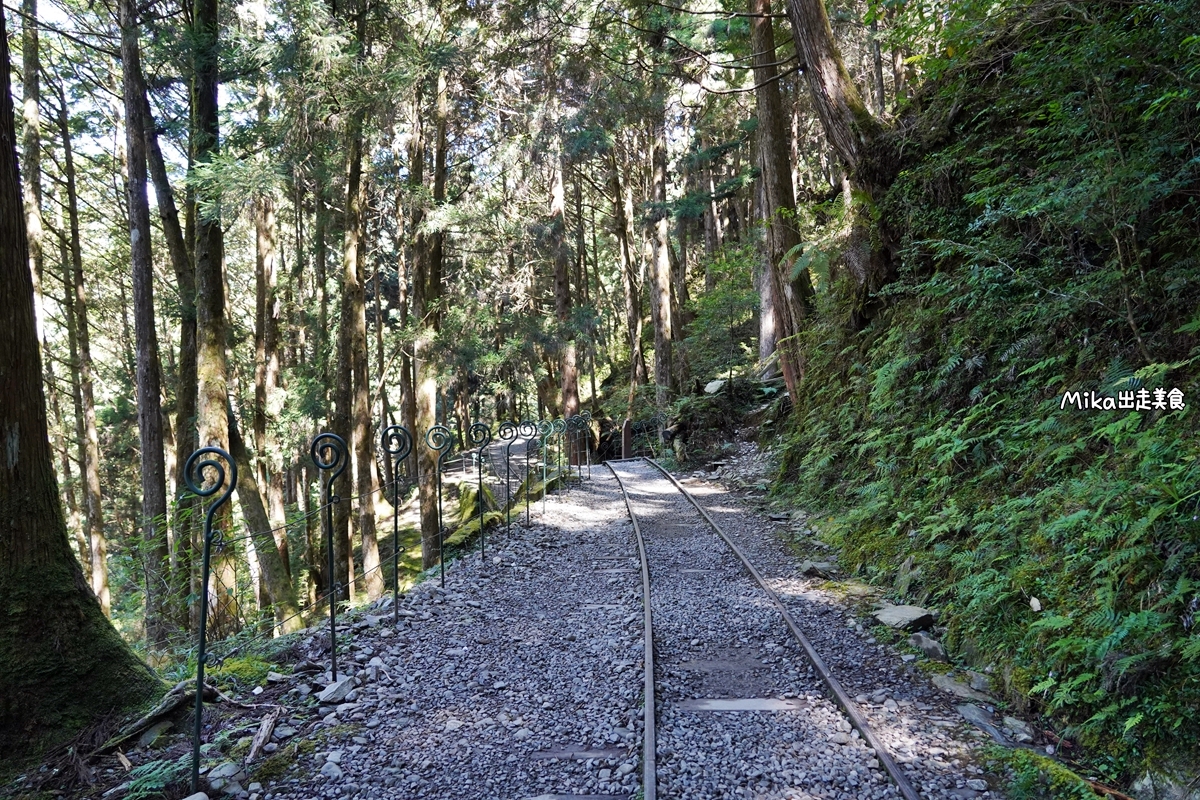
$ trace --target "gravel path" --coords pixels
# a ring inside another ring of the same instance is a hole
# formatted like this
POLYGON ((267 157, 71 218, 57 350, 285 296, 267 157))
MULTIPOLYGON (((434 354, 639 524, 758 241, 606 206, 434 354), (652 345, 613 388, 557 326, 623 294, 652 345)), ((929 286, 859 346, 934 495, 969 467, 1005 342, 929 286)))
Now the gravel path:
MULTIPOLYGON (((281 780, 255 793, 266 800, 325 798, 543 798, 557 795, 628 796, 638 791, 638 755, 641 738, 642 664, 641 590, 632 530, 613 480, 589 482, 586 489, 551 497, 544 517, 535 509, 533 528, 514 525, 512 535, 491 538, 486 565, 474 554, 450 568, 445 592, 428 582, 402 600, 400 629, 394 629, 389 607, 356 621, 346 669, 362 684, 340 703, 310 701, 281 721, 286 735, 310 742, 281 780)), ((330 678, 327 674, 309 688, 315 695, 330 678)))
MULTIPOLYGON (((311 658, 264 684, 260 708, 284 707, 264 762, 220 765, 227 783, 209 793, 253 800, 426 800, 547 800, 640 798, 644 666, 641 579, 636 543, 617 481, 602 466, 580 487, 550 496, 544 514, 535 504, 532 528, 514 523, 511 535, 491 534, 486 562, 473 553, 450 566, 445 591, 428 581, 401 599, 397 626, 387 599, 344 617, 339 626, 339 682, 328 674, 328 644, 321 627, 297 647, 311 658)), ((648 463, 616 462, 647 542, 654 616, 658 797, 668 800, 867 800, 899 797, 876 758, 832 701, 765 593, 681 493, 648 463), (728 703, 753 699, 755 708, 738 710, 728 703)), ((797 574, 795 558, 782 548, 773 523, 753 515, 739 500, 708 483, 692 482, 700 500, 738 542, 792 608, 801 625, 896 756, 926 798, 999 798, 983 789, 969 752, 977 742, 950 705, 888 650, 858 631, 847 606, 797 574)))
POLYGON ((720 485, 692 478, 680 481, 742 550, 784 602, 807 637, 858 706, 871 727, 906 771, 924 797, 960 800, 1003 797, 997 789, 982 789, 980 782, 994 788, 999 780, 976 767, 972 753, 987 737, 964 720, 954 707, 961 701, 933 687, 927 678, 902 660, 902 655, 879 643, 865 630, 841 598, 820 586, 822 581, 803 576, 798 569, 798 559, 786 549, 779 535, 779 523, 756 514, 720 485))

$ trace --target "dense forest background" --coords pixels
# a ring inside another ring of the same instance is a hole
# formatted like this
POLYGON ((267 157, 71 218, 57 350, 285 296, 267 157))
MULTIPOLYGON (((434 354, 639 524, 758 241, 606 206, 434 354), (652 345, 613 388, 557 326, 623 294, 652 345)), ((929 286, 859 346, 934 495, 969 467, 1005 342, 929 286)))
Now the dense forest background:
MULTIPOLYGON (((816 513, 844 563, 901 599, 939 606, 956 659, 997 669, 1011 702, 1040 711, 1110 781, 1195 753, 1200 733, 1200 451, 1192 406, 1199 394, 1200 33, 1192 0, 1141 2, 830 1, 459 3, 354 0, 155 3, 26 0, 4 10, 10 52, 25 219, 53 459, 70 543, 99 606, 141 657, 170 676, 185 672, 198 618, 198 506, 183 486, 184 461, 200 445, 227 447, 241 468, 209 602, 213 638, 292 632, 328 596, 377 599, 390 582, 391 464, 378 445, 382 425, 449 425, 462 446, 471 423, 594 414, 601 437, 627 417, 682 431, 669 460, 719 452, 720 433, 746 413, 781 463, 774 493, 816 513), (308 444, 323 429, 342 434, 353 452, 336 518, 335 575, 327 574, 317 512, 320 487, 308 444), (1062 407, 1066 391, 1113 397, 1113 409, 1062 407), (723 377, 730 390, 705 394, 703 386, 723 377)), ((420 481, 406 577, 438 562, 432 455, 418 447, 420 481)))

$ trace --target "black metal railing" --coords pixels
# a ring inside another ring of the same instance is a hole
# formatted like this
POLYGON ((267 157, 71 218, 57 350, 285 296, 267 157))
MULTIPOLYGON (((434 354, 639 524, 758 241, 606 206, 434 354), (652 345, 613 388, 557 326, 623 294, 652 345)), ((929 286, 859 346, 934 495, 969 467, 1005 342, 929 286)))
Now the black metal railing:
MULTIPOLYGON (((228 538, 214 524, 215 513, 229 500, 237 484, 237 465, 225 450, 210 446, 195 451, 185 464, 185 484, 200 499, 216 497, 205 511, 196 678, 195 720, 193 737, 192 792, 198 792, 202 731, 205 665, 223 661, 256 639, 271 635, 292 620, 329 602, 330 678, 337 681, 337 604, 346 587, 337 581, 332 508, 343 501, 357 500, 361 495, 343 498, 334 490, 350 459, 346 441, 334 433, 321 432, 311 442, 309 454, 322 477, 319 505, 282 527, 228 538), (306 607, 271 626, 271 630, 241 642, 218 657, 209 651, 207 641, 212 551, 226 552, 234 543, 257 540, 274 544, 274 534, 320 514, 327 555, 327 578, 325 590, 306 607)), ((468 428, 469 452, 477 463, 476 485, 481 558, 486 555, 486 508, 484 488, 484 454, 497 436, 504 454, 506 530, 511 531, 512 506, 521 499, 511 491, 512 448, 518 439, 524 440, 524 482, 526 525, 531 525, 531 504, 536 466, 542 469, 543 514, 550 485, 551 449, 556 466, 554 477, 561 486, 570 486, 570 478, 564 478, 563 463, 565 456, 568 472, 582 436, 590 478, 590 414, 586 412, 568 419, 503 421, 495 428, 478 421, 468 428)), ((404 426, 390 425, 381 430, 380 443, 384 456, 391 459, 391 485, 378 487, 369 493, 391 489, 393 510, 392 596, 395 622, 399 622, 400 494, 402 483, 415 482, 417 476, 403 477, 401 467, 418 440, 404 426)), ((442 472, 453 445, 453 434, 445 425, 432 425, 421 439, 436 454, 439 563, 440 582, 445 587, 445 534, 442 472)))

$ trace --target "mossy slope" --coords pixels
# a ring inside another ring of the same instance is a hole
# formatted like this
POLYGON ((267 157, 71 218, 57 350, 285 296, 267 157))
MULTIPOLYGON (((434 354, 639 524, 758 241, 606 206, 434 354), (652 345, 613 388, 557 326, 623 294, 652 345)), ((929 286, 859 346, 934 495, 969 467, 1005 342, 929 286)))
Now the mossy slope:
POLYGON ((1089 747, 1095 765, 1114 779, 1132 775, 1145 757, 1195 749, 1200 733, 1200 454, 1194 403, 1200 402, 1200 146, 1200 39, 1193 28, 1200 9, 1191 1, 1136 4, 1043 4, 1009 17, 964 43, 892 136, 909 161, 874 211, 895 237, 900 276, 883 293, 887 305, 864 331, 846 325, 847 292, 836 277, 802 343, 808 362, 776 490, 810 508, 825 510, 848 565, 888 585, 909 554, 920 572, 908 582, 907 597, 942 607, 951 645, 1010 666, 1011 685, 1089 747), (1093 392, 1117 403, 1146 389, 1150 408, 1061 408, 1065 392, 1093 392), (1181 390, 1185 408, 1157 407, 1155 391, 1181 390), (934 146, 916 134, 948 123, 934 146))

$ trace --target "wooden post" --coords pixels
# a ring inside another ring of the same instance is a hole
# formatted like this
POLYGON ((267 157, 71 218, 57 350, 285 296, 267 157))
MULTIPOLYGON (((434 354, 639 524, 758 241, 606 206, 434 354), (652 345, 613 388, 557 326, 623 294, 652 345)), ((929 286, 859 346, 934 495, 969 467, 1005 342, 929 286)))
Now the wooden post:
POLYGON ((623 423, 622 432, 622 442, 621 455, 622 459, 627 459, 632 457, 632 427, 631 420, 627 418, 623 423))

